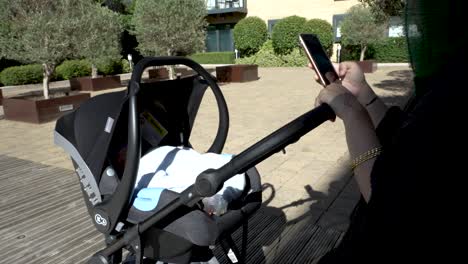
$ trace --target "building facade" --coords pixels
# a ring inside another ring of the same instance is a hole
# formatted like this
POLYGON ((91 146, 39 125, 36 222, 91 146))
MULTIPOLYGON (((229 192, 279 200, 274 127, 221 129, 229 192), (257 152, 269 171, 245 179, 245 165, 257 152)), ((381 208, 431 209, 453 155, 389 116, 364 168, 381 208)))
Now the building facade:
POLYGON ((340 36, 339 27, 339 23, 343 18, 345 13, 350 7, 359 3, 357 0, 290 0, 286 1, 282 0, 207 0, 208 15, 207 19, 210 25, 207 32, 207 51, 233 51, 234 49, 232 30, 237 22, 243 18, 249 16, 256 16, 261 18, 267 23, 270 33, 276 22, 285 17, 296 15, 304 17, 308 19, 317 18, 325 20, 332 24, 335 32, 335 38, 338 42, 340 36))

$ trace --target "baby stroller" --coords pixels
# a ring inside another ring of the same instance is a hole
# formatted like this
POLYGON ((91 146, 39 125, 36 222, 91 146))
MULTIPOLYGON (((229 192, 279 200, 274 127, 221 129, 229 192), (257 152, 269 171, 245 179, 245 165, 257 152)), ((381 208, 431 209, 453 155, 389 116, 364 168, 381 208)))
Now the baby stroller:
POLYGON ((134 189, 141 156, 158 146, 182 146, 190 149, 190 135, 201 100, 208 85, 212 90, 218 105, 219 115, 219 126, 215 139, 208 152, 221 153, 227 137, 229 122, 228 112, 225 100, 213 76, 198 64, 189 59, 180 57, 143 58, 135 67, 127 90, 99 95, 82 104, 77 110, 60 118, 57 122, 54 134, 55 143, 63 148, 71 157, 82 186, 82 191, 88 211, 97 230, 104 234, 107 247, 91 257, 89 263, 122 263, 122 249, 128 249, 132 263, 155 263, 159 261, 167 263, 179 263, 202 262, 217 263, 210 248, 219 241, 232 263, 245 263, 247 236, 247 219, 261 206, 261 188, 260 177, 254 166, 285 147, 333 116, 333 112, 327 105, 323 105, 301 116, 233 158, 226 164, 218 169, 209 169, 199 174, 194 184, 179 193, 166 190, 162 192, 156 207, 148 211, 141 211, 132 204, 135 198, 134 189), (240 173, 245 173, 246 185, 240 198, 230 203, 226 213, 218 217, 212 217, 201 210, 203 198, 215 195, 227 180, 240 173), (182 78, 145 83, 141 82, 142 73, 148 66, 184 65, 193 69, 197 75, 182 78), (153 125, 157 130, 164 131, 158 139, 142 140, 144 126, 141 116, 150 113, 158 119, 153 125), (242 253, 238 250, 231 236, 232 232, 243 225, 242 253), (105 176, 110 166, 114 170, 115 177, 105 176))

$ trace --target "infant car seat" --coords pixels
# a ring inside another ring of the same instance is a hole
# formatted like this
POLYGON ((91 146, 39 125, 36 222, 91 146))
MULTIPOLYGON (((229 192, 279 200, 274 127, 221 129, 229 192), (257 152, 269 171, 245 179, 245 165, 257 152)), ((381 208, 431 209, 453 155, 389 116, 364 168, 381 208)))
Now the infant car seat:
POLYGON ((93 97, 71 113, 60 118, 57 122, 54 134, 55 143, 60 146, 70 155, 80 181, 84 198, 88 211, 97 230, 104 234, 107 248, 90 259, 90 263, 122 263, 122 248, 126 248, 130 253, 126 260, 136 263, 154 263, 158 261, 173 263, 181 263, 215 261, 210 247, 219 241, 226 253, 230 252, 231 260, 235 262, 244 262, 245 250, 241 254, 230 236, 233 231, 244 225, 243 243, 247 242, 246 226, 247 220, 261 205, 261 188, 260 177, 255 168, 245 169, 245 187, 240 198, 229 204, 227 212, 220 216, 210 216, 202 210, 203 205, 198 198, 193 203, 188 201, 203 194, 214 193, 206 184, 215 179, 208 178, 200 180, 198 188, 189 188, 181 193, 165 190, 161 192, 157 206, 152 210, 143 211, 133 206, 136 195, 134 189, 141 156, 158 147, 169 146, 191 148, 190 137, 193 125, 203 96, 208 86, 212 89, 218 106, 219 114, 219 124, 217 134, 208 152, 221 153, 227 137, 229 122, 228 112, 225 100, 214 78, 198 64, 188 59, 179 57, 144 58, 136 66, 127 90, 107 93, 93 97), (141 82, 141 76, 144 69, 150 66, 179 65, 180 63, 193 69, 196 74, 182 78, 149 82, 141 82))

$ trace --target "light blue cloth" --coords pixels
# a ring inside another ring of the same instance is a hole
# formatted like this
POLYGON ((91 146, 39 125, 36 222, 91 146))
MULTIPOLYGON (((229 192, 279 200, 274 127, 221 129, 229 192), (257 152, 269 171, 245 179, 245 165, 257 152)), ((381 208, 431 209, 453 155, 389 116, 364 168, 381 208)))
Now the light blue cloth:
POLYGON ((157 205, 159 201, 159 199, 164 188, 144 188, 138 192, 137 197, 134 202, 133 205, 135 208, 141 211, 150 211, 156 208, 157 205))
MULTIPOLYGON (((145 177, 151 176, 150 181, 142 186, 145 186, 139 191, 135 200, 134 205, 138 210, 145 211, 151 211, 156 207, 162 191, 166 189, 179 193, 186 189, 189 186, 195 183, 197 176, 202 172, 211 168, 216 169, 227 163, 232 159, 233 155, 227 154, 219 154, 209 153, 201 154, 189 148, 181 148, 169 146, 163 146, 151 151, 141 158, 135 186, 138 190, 138 185, 141 180, 145 180, 145 177)), ((228 203, 240 197, 246 185, 245 174, 238 174, 225 182, 222 188, 219 192, 228 203)))

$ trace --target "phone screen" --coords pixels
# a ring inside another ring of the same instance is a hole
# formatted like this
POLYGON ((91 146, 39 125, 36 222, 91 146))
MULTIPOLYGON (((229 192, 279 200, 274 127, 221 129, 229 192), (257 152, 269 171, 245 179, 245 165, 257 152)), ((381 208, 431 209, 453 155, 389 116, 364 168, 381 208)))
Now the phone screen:
POLYGON ((300 34, 300 41, 306 52, 308 57, 315 69, 323 85, 325 86, 340 79, 339 78, 330 60, 324 50, 323 47, 317 37, 313 34, 300 34))

